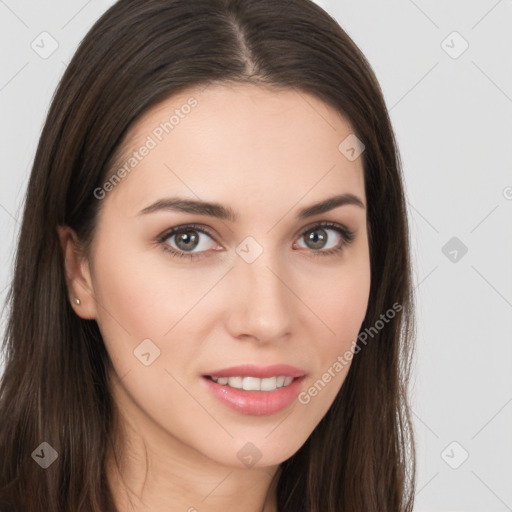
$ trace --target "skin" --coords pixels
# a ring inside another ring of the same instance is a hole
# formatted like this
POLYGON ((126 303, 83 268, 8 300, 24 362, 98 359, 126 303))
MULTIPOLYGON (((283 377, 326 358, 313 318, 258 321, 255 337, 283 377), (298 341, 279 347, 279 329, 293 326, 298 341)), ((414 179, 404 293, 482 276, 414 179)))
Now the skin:
POLYGON ((264 364, 287 363, 307 372, 302 390, 308 390, 346 350, 352 350, 367 309, 370 285, 370 267, 365 208, 347 204, 307 219, 297 219, 297 210, 340 193, 353 193, 366 207, 362 159, 348 160, 337 147, 354 130, 346 119, 315 97, 291 89, 279 92, 252 85, 218 84, 177 94, 144 114, 134 125, 125 143, 127 157, 143 143, 156 127, 192 96, 199 102, 103 200, 89 259, 79 252, 75 233, 64 225, 58 229, 65 258, 70 297, 80 297, 81 305, 71 302, 78 316, 97 321, 114 368, 112 391, 126 445, 117 468, 111 455, 107 462, 109 479, 119 510, 163 512, 176 511, 275 511, 275 487, 271 484, 280 463, 294 454, 303 444, 329 408, 345 380, 351 361, 307 405, 297 402, 273 415, 249 416, 229 409, 207 390, 201 376, 212 370, 245 363, 264 364), (140 216, 139 211, 159 199, 174 196, 218 202, 235 210, 237 223, 197 214, 165 210, 140 216), (158 245, 158 236, 171 228, 194 222, 210 229, 215 238, 197 231, 201 245, 191 250, 205 257, 195 260, 173 257, 163 249, 164 244, 181 251, 177 235, 158 245), (337 254, 314 255, 345 242, 337 232, 327 227, 325 247, 307 245, 306 230, 321 221, 330 221, 355 231, 355 239, 337 254), (134 349, 148 337, 160 349, 160 355, 147 367, 134 356, 134 349), (248 236, 252 236, 264 251, 250 264, 236 253, 236 247, 248 236), (262 456, 252 468, 244 465, 236 454, 249 441, 257 447, 262 456))

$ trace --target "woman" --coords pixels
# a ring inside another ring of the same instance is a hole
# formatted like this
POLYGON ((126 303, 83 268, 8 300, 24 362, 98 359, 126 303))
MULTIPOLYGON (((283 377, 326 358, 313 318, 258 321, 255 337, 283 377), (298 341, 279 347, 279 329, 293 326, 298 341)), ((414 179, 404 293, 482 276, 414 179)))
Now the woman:
POLYGON ((11 308, 4 346, 6 363, 0 389, 0 500, 15 511, 200 511, 295 512, 357 510, 369 512, 412 511, 414 491, 414 446, 407 399, 407 382, 412 352, 413 312, 407 221, 399 158, 381 90, 364 56, 334 20, 311 1, 239 0, 121 0, 106 12, 85 37, 60 82, 43 129, 30 178, 9 301, 11 308))

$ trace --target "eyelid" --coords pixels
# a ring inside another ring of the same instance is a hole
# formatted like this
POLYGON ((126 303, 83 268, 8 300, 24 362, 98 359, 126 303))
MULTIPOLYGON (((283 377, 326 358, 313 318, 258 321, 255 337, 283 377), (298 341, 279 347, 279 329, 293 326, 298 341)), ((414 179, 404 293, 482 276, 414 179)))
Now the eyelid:
POLYGON ((315 221, 303 227, 294 235, 294 239, 298 237, 303 235, 309 231, 313 230, 314 228, 318 228, 325 227, 340 231, 345 235, 349 238, 355 235, 357 231, 349 229, 347 226, 338 222, 329 221, 325 220, 326 221, 315 221))
POLYGON ((172 236, 182 231, 191 230, 195 230, 206 233, 209 236, 216 241, 215 236, 212 232, 207 226, 200 224, 191 223, 189 224, 185 224, 176 226, 172 228, 167 229, 161 234, 157 238, 157 242, 162 242, 166 240, 172 236))

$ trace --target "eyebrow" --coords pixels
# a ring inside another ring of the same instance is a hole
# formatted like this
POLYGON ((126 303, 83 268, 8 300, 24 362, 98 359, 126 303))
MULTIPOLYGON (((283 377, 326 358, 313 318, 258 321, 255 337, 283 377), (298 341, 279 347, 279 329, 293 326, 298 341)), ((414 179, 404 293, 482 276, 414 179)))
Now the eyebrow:
MULTIPOLYGON (((208 202, 175 197, 160 199, 140 211, 138 215, 152 213, 160 211, 172 211, 209 216, 232 222, 237 222, 237 216, 232 209, 215 202, 208 202)), ((349 193, 337 195, 306 207, 300 210, 297 215, 299 219, 304 219, 316 215, 321 214, 345 205, 354 205, 364 209, 365 205, 361 199, 353 194, 349 193)))

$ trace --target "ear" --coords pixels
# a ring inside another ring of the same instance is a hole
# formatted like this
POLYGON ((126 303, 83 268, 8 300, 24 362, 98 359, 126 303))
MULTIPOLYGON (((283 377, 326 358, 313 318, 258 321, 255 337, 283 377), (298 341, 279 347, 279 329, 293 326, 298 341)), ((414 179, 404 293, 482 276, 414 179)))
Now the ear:
POLYGON ((85 319, 96 319, 97 315, 96 303, 89 265, 87 260, 81 251, 79 242, 75 232, 68 226, 58 226, 57 231, 59 238, 63 256, 65 267, 66 280, 70 296, 70 301, 77 315, 85 319), (76 303, 75 299, 79 299, 80 304, 76 303))

